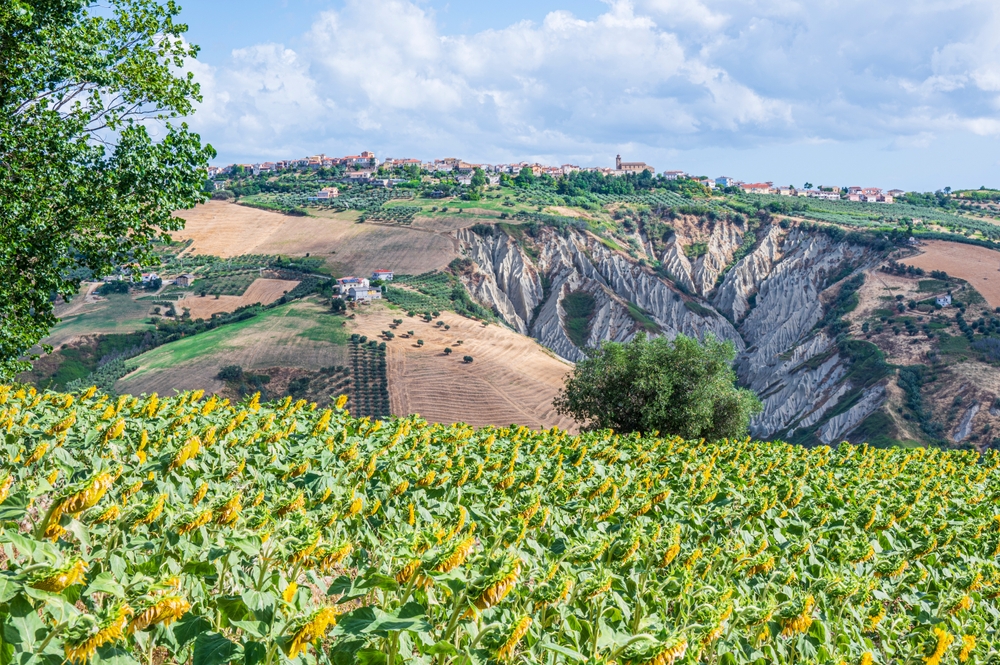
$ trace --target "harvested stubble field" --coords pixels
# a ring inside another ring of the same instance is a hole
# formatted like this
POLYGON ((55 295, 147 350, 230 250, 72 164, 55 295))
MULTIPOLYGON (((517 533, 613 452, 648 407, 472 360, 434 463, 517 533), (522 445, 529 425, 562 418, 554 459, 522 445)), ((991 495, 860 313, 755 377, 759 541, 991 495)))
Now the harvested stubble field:
POLYGON ((573 366, 548 352, 535 341, 497 325, 483 326, 480 322, 445 311, 438 319, 450 326, 450 330, 377 304, 359 309, 351 330, 374 339, 384 330, 389 330, 394 317, 405 321, 394 332, 396 337, 387 343, 390 402, 394 414, 418 413, 429 421, 442 423, 465 422, 476 426, 517 424, 537 428, 574 428, 573 421, 556 413, 551 404, 573 366), (474 358, 473 363, 465 363, 462 358, 468 354, 474 358), (450 356, 442 352, 447 345, 454 350, 450 356), (414 338, 404 337, 406 330, 414 330, 414 338), (424 341, 423 348, 416 345, 418 338, 424 341))
POLYGON ((225 202, 213 201, 178 213, 187 223, 184 230, 172 234, 175 240, 194 240, 190 252, 227 258, 247 254, 265 254, 295 256, 323 256, 330 270, 343 274, 366 274, 377 268, 389 268, 401 273, 417 274, 445 267, 458 254, 454 240, 439 233, 401 227, 356 223, 357 212, 338 213, 321 211, 310 217, 289 216, 225 202))
MULTIPOLYGON (((177 308, 187 308, 190 312, 192 319, 202 318, 207 319, 217 313, 232 312, 241 307, 258 303, 264 305, 271 304, 296 287, 300 281, 258 278, 254 281, 241 296, 221 296, 217 298, 211 295, 203 297, 196 295, 187 297, 177 302, 177 308)), ((195 282, 195 291, 199 291, 195 282)))
POLYGON ((938 240, 921 242, 921 254, 911 258, 903 259, 903 263, 922 268, 927 271, 938 270, 945 271, 948 275, 968 281, 987 301, 992 308, 1000 307, 1000 252, 979 246, 938 240))

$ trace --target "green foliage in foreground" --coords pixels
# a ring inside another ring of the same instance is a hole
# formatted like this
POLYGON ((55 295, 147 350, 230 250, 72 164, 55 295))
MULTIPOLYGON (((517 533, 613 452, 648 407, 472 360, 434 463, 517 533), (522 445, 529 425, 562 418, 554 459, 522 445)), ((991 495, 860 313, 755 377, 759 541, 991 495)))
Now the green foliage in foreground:
POLYGON ((112 0, 99 6, 92 0, 9 0, 0 5, 0 378, 29 369, 22 357, 54 327, 53 296, 75 297, 82 277, 106 275, 121 265, 147 266, 153 263, 152 243, 159 233, 184 226, 172 213, 205 199, 203 167, 215 153, 184 125, 174 126, 169 119, 188 116, 200 94, 191 74, 179 75, 183 62, 198 52, 181 38, 187 27, 173 22, 179 10, 172 2, 163 7, 154 0, 112 0), (156 141, 146 127, 153 120, 167 127, 156 141))
POLYGON ((229 404, 196 392, 169 398, 111 398, 91 390, 75 396, 0 388, 0 423, 7 432, 0 475, 0 540, 6 560, 0 575, 0 650, 6 663, 186 663, 193 665, 311 663, 453 663, 838 663, 985 663, 996 657, 1000 545, 998 453, 950 452, 932 449, 814 448, 733 439, 717 443, 594 432, 575 437, 559 431, 432 425, 416 417, 374 422, 299 402, 229 404))
POLYGON ((701 437, 707 439, 734 438, 745 435, 751 418, 763 407, 752 391, 735 388, 736 376, 731 366, 736 354, 731 343, 719 341, 710 336, 702 343, 681 334, 672 341, 662 337, 648 339, 641 335, 629 343, 603 342, 599 348, 585 350, 587 358, 578 363, 555 403, 558 410, 592 429, 612 429, 623 432, 665 432, 692 439, 701 437))

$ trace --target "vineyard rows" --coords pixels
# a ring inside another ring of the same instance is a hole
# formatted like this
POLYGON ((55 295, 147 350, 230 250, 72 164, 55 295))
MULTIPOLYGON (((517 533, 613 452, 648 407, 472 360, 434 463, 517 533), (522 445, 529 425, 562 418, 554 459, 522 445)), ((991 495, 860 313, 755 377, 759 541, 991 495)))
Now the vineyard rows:
POLYGON ((330 410, 302 400, 260 403, 256 396, 235 404, 192 391, 169 398, 43 393, 3 386, 0 390, 3 466, 0 472, 0 620, 4 663, 255 665, 357 663, 615 663, 621 665, 723 664, 992 663, 1000 659, 997 627, 1000 623, 1000 456, 995 452, 795 446, 746 440, 708 442, 592 431, 575 437, 558 430, 430 424, 415 416, 383 421, 349 416, 342 396, 330 410))
POLYGON ((349 406, 353 412, 360 416, 373 417, 386 417, 390 415, 390 411, 386 357, 386 346, 384 342, 380 342, 355 334, 350 339, 350 355, 352 375, 352 386, 349 406))

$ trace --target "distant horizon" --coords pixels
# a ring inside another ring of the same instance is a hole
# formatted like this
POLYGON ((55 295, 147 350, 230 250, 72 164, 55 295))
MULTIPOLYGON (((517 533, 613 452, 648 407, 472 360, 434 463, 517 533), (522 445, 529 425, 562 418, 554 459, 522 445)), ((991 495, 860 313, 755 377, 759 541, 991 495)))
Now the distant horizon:
MULTIPOLYGON (((797 189, 814 189, 835 187, 845 190, 852 187, 879 186, 879 183, 867 182, 836 183, 832 182, 813 182, 805 181, 801 184, 765 179, 742 179, 739 174, 723 173, 718 174, 691 172, 684 169, 661 169, 657 167, 653 175, 660 175, 673 170, 684 172, 685 177, 696 178, 706 178, 714 181, 721 178, 731 178, 739 184, 756 183, 765 183, 780 187, 788 186, 797 189)), ((526 160, 516 160, 504 162, 491 162, 484 160, 467 160, 460 156, 453 155, 425 158, 413 155, 392 155, 380 156, 373 151, 359 150, 352 153, 359 155, 364 152, 371 152, 376 155, 380 166, 387 160, 419 159, 422 164, 431 164, 438 160, 455 159, 474 165, 483 165, 494 166, 523 164, 547 167, 575 166, 584 169, 608 169, 613 170, 614 164, 610 166, 602 164, 574 164, 567 162, 548 164, 526 160)), ((220 162, 216 159, 209 167, 214 168, 253 165, 305 159, 310 157, 324 155, 330 158, 342 158, 349 155, 329 155, 319 152, 314 152, 307 155, 251 161, 220 162)), ((977 190, 982 188, 997 189, 982 185, 978 187, 953 187, 949 186, 939 187, 932 190, 902 190, 932 192, 948 190, 954 191, 977 190)), ((880 189, 887 190, 900 188, 882 186, 880 189)), ((631 157, 625 156, 622 161, 630 161, 631 157)))
POLYGON ((502 7, 451 4, 444 0, 303 0, 297 3, 219 2, 186 6, 178 19, 190 25, 189 40, 205 49, 187 68, 203 86, 204 100, 188 122, 219 151, 219 163, 268 162, 306 153, 349 154, 362 146, 381 155, 422 157, 437 152, 483 163, 531 162, 599 166, 618 153, 670 170, 796 185, 806 182, 868 183, 911 191, 1000 187, 1000 39, 1000 6, 983 0, 920 1, 904 6, 874 6, 851 0, 833 7, 807 7, 771 0, 751 4, 730 0, 513 0, 502 7))

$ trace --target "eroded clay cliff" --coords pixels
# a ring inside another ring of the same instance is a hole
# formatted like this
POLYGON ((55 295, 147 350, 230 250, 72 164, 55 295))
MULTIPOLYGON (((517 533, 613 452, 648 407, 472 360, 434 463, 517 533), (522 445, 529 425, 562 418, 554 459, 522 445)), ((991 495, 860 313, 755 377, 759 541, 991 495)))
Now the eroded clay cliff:
POLYGON ((737 372, 741 382, 761 396, 765 408, 751 425, 754 436, 790 435, 803 428, 816 427, 818 437, 844 436, 881 403, 874 390, 843 414, 836 409, 842 398, 859 393, 847 378, 848 360, 841 358, 836 344, 816 325, 824 318, 824 303, 852 270, 863 268, 870 257, 867 248, 833 240, 821 233, 769 225, 758 230, 754 249, 733 265, 732 259, 746 239, 744 225, 721 219, 704 240, 708 250, 692 261, 683 249, 691 243, 680 233, 671 238, 660 258, 660 274, 583 230, 560 232, 547 228, 537 229, 535 237, 516 239, 498 229, 486 233, 463 230, 456 233, 464 252, 474 265, 461 276, 470 293, 514 329, 534 337, 561 356, 576 362, 584 356, 566 333, 565 297, 578 291, 592 295, 594 304, 586 346, 605 340, 628 341, 644 330, 669 336, 680 334, 701 338, 708 334, 731 341, 738 351, 737 372))

